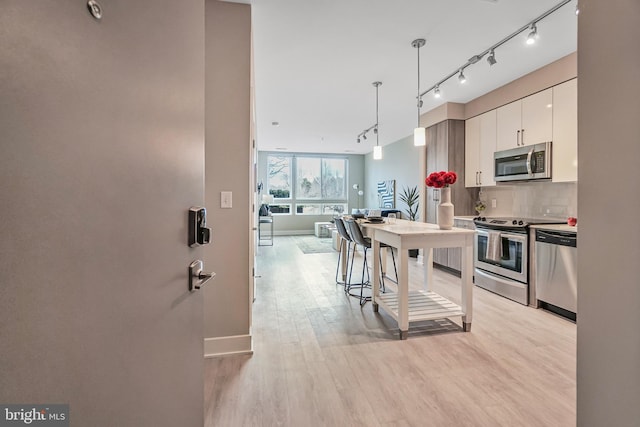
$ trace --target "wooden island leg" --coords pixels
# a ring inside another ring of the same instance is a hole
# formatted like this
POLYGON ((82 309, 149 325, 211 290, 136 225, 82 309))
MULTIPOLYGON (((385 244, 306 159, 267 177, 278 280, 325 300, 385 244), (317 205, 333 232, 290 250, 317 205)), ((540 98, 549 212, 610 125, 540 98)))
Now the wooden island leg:
POLYGON ((462 248, 462 264, 461 281, 462 295, 461 297, 463 316, 462 315, 463 331, 468 332, 471 330, 473 303, 473 236, 467 236, 467 245, 462 248))
POLYGON ((408 335, 409 323, 408 289, 408 250, 401 247, 398 250, 399 257, 398 280, 398 321, 400 332, 400 340, 406 340, 408 335))

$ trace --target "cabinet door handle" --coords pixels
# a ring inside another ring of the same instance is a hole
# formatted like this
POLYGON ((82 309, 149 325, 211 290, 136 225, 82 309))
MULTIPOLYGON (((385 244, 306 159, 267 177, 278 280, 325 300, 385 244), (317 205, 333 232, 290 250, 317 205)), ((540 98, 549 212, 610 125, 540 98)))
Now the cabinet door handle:
POLYGON ((520 130, 517 130, 517 134, 516 141, 518 147, 520 144, 520 130))
POLYGON ((476 171, 476 173, 475 184, 478 185, 478 171, 476 171))
POLYGON ((480 171, 479 174, 479 184, 482 185, 482 181, 481 176, 482 171, 480 171))
POLYGON ((521 131, 521 145, 523 146, 525 145, 524 140, 524 134, 525 130, 523 128, 521 131))

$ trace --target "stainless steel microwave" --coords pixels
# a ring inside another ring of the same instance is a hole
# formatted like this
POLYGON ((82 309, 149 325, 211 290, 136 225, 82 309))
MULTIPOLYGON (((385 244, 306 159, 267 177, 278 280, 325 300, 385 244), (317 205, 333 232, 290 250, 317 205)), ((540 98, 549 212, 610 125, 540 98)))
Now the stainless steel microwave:
POLYGON ((524 181, 551 178, 551 142, 542 143, 500 151, 494 153, 494 176, 496 182, 515 181, 524 181))

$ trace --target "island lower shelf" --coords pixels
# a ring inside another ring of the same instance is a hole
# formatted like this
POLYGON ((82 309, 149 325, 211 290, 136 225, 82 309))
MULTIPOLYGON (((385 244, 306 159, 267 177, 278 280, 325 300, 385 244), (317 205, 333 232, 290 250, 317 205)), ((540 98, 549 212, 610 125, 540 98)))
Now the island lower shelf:
MULTIPOLYGON (((417 290, 419 291, 410 291, 408 295, 408 319, 410 323, 420 321, 446 318, 465 315, 461 307, 436 293, 431 291, 417 290)), ((375 301, 397 321, 398 319, 398 298, 397 293, 384 293, 376 296, 375 301)))

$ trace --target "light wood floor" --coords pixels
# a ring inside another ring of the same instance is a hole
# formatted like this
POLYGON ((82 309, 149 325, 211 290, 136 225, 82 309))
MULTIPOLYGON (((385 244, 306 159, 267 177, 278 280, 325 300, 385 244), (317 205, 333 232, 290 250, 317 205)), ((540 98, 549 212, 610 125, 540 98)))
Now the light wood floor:
MULTIPOLYGON (((362 309, 356 299, 345 296, 341 286, 334 284, 337 253, 303 255, 295 243, 297 238, 276 235, 273 247, 259 247, 257 289, 253 320, 254 355, 250 356, 231 356, 209 359, 205 363, 205 425, 218 427, 253 426, 537 426, 576 426, 576 325, 553 314, 521 305, 476 287, 474 291, 474 311, 471 333, 462 332, 459 318, 425 323, 411 329, 408 341, 398 341, 397 323, 382 311, 375 315, 369 302, 362 309)), ((459 278, 435 269, 435 291, 457 303, 460 299, 459 278)), ((410 259, 410 283, 413 288, 421 285, 421 268, 410 259)))

